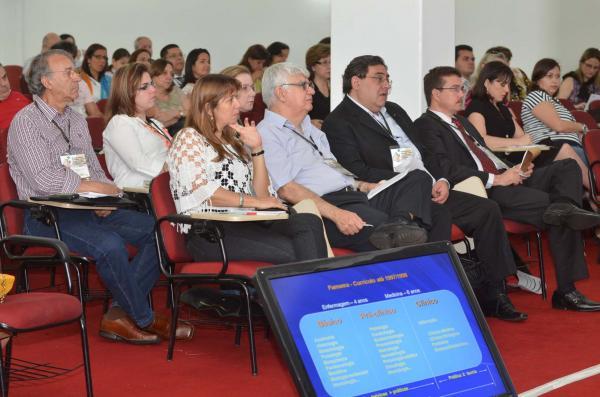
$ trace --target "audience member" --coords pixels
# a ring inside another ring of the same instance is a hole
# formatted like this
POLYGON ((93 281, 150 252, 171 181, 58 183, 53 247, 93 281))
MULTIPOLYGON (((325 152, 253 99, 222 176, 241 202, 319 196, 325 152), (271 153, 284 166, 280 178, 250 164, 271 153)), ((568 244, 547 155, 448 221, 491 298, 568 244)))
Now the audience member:
MULTIPOLYGON (((245 122, 243 126, 237 124, 240 108, 237 96, 240 84, 235 78, 215 74, 206 76, 197 82, 192 92, 192 109, 186 121, 186 127, 176 136, 168 156, 168 168, 170 173, 172 194, 179 213, 200 212, 211 206, 266 208, 286 209, 285 204, 269 194, 269 180, 265 164, 261 139, 253 123, 245 122)), ((314 214, 290 214, 289 220, 271 222, 221 223, 228 255, 231 260, 259 260, 278 264, 328 256, 320 219, 314 214)), ((193 230, 187 230, 187 245, 195 260, 220 260, 221 256, 219 246, 201 236, 193 230)))
POLYGON ((152 57, 153 49, 152 42, 150 38, 145 36, 140 36, 135 39, 134 44, 134 52, 141 49, 146 50, 147 50, 150 56, 150 58, 152 57))
MULTIPOLYGON (((113 195, 121 192, 104 174, 92 147, 85 119, 70 109, 68 105, 77 97, 79 76, 75 69, 71 55, 61 50, 50 50, 35 57, 31 64, 29 80, 34 102, 20 111, 15 117, 8 136, 8 164, 20 199, 26 200, 33 196, 90 192, 113 195), (85 158, 85 168, 76 170, 65 166, 70 157, 75 155, 85 158)), ((102 318, 99 335, 112 340, 140 344, 156 344, 168 336, 170 327, 168 318, 153 312, 148 302, 147 297, 159 276, 158 261, 153 231, 154 221, 151 216, 131 210, 91 211, 56 209, 61 238, 71 250, 95 259, 97 272, 113 297, 113 306, 102 318), (126 247, 127 243, 137 246, 137 253, 130 263, 126 247)), ((24 214, 24 233, 47 237, 55 237, 54 228, 37 219, 27 210, 24 214)), ((194 330, 190 325, 178 326, 178 337, 191 338, 194 330)))
POLYGON ((600 51, 596 48, 587 48, 580 58, 577 70, 569 72, 563 76, 563 81, 560 87, 557 97, 561 99, 567 99, 571 101, 577 110, 584 110, 586 104, 591 94, 600 94, 600 51))
POLYGON ((166 169, 165 161, 172 139, 167 130, 159 121, 147 117, 147 113, 155 104, 155 90, 149 71, 146 66, 140 63, 133 63, 118 70, 113 81, 113 87, 109 98, 106 115, 108 123, 103 133, 103 147, 106 158, 107 167, 115 183, 119 188, 130 187, 140 188, 149 187, 150 180, 166 169))
POLYGON ((575 151, 583 163, 587 162, 581 141, 580 133, 588 132, 585 124, 576 122, 574 116, 555 97, 559 89, 561 78, 559 65, 554 59, 545 58, 536 63, 531 76, 532 84, 530 91, 523 102, 521 116, 523 123, 523 129, 530 134, 534 143, 538 143, 548 138, 556 144, 568 143, 575 151))
MULTIPOLYGON (((513 78, 511 79, 510 92, 510 100, 515 101, 522 101, 526 97, 528 89, 530 85, 530 81, 525 72, 521 69, 517 67, 512 67, 513 78)), ((486 53, 493 54, 499 53, 504 55, 509 67, 512 59, 512 52, 509 48, 502 46, 496 46, 487 50, 486 53)))
POLYGON ((475 70, 475 58, 473 52, 473 48, 468 45, 463 44, 455 46, 455 65, 456 69, 460 71, 464 83, 469 90, 471 86, 470 84, 471 77, 475 70))
MULTIPOLYGON (((61 41, 65 41, 70 43, 74 45, 76 49, 77 47, 75 39, 75 38, 72 34, 64 33, 59 36, 61 41)), ((77 52, 74 56, 74 62, 77 68, 81 67, 81 61, 82 63, 81 55, 81 51, 77 48, 77 52)))
POLYGON ((269 55, 269 59, 268 63, 269 65, 288 61, 287 60, 289 55, 289 46, 284 43, 276 41, 270 44, 267 48, 269 55))
POLYGON ((309 114, 312 123, 320 130, 323 121, 330 112, 330 86, 331 64, 330 46, 326 44, 318 44, 309 48, 306 54, 306 67, 310 74, 309 78, 313 83, 315 87, 315 93, 313 97, 313 106, 309 114))
MULTIPOLYGON (((30 101, 18 91, 11 90, 10 82, 6 70, 0 62, 0 130, 8 129, 10 124, 17 112, 30 103, 30 101)), ((1 159, 0 162, 5 162, 7 159, 1 159)))
POLYGON ((258 127, 265 149, 267 167, 274 186, 281 198, 293 204, 308 198, 315 202, 323 218, 328 237, 333 246, 350 248, 359 251, 368 251, 376 248, 383 249, 424 242, 428 236, 430 241, 449 240, 451 223, 449 215, 430 204, 431 180, 427 173, 420 171, 415 172, 369 199, 367 193, 377 187, 379 183, 355 180, 355 176, 339 164, 330 150, 325 134, 311 124, 308 114, 312 107, 313 88, 307 69, 288 63, 280 63, 267 68, 263 79, 264 99, 268 109, 258 127))
MULTIPOLYGON (((55 44, 61 40, 57 33, 52 32, 48 32, 43 38, 42 43, 41 54, 47 51, 55 44)), ((29 66, 31 62, 34 57, 30 57, 24 62, 23 69, 23 74, 28 75, 29 66)))
POLYGON ((236 79, 240 83, 240 87, 238 91, 238 101, 240 105, 240 124, 242 124, 242 115, 252 111, 256 94, 254 90, 251 73, 245 66, 239 65, 235 65, 226 68, 219 73, 236 79))
POLYGON ((106 75, 106 71, 108 59, 106 47, 96 43, 89 46, 85 53, 81 68, 81 77, 82 79, 88 87, 92 96, 96 102, 102 99, 108 98, 110 91, 110 87, 111 81, 110 76, 106 75))
POLYGON ((329 37, 325 37, 318 42, 321 44, 326 44, 331 45, 331 37, 327 36, 329 37))
POLYGON ((265 66, 269 59, 269 53, 263 45, 256 44, 249 47, 244 54, 239 64, 247 67, 251 71, 256 93, 261 93, 261 81, 264 69, 265 66))
POLYGON ((545 167, 531 167, 525 172, 520 169, 520 165, 513 166, 505 164, 490 151, 482 137, 467 119, 459 115, 462 92, 462 76, 457 69, 450 67, 438 67, 429 71, 424 80, 425 95, 429 108, 415 123, 420 132, 417 136, 425 148, 425 164, 436 178, 445 178, 453 185, 469 177, 478 177, 486 187, 489 198, 498 203, 504 218, 532 225, 540 229, 547 229, 556 272, 557 289, 552 296, 552 306, 557 309, 581 311, 600 311, 600 303, 590 301, 576 289, 575 282, 589 276, 583 253, 583 243, 580 231, 600 224, 600 215, 581 209, 582 186, 580 169, 574 161, 569 159, 553 162, 545 167))
POLYGON ((150 74, 156 89, 156 95, 155 106, 150 110, 148 115, 157 119, 166 127, 171 135, 175 135, 183 126, 186 114, 189 107, 189 99, 182 93, 181 89, 174 84, 173 79, 173 68, 170 62, 161 58, 153 62, 150 69, 150 74))
MULTIPOLYGON (((343 81, 344 98, 325 120, 323 127, 333 153, 342 165, 362 180, 373 182, 392 178, 400 173, 408 176, 416 172, 428 172, 423 164, 421 152, 423 148, 415 145, 416 137, 419 133, 407 113, 398 104, 387 101, 391 86, 387 67, 380 56, 365 55, 353 59, 344 70, 343 81)), ((499 206, 493 201, 466 193, 451 190, 447 180, 441 179, 435 181, 429 176, 430 186, 429 198, 432 206, 440 206, 451 215, 452 221, 468 235, 474 237, 476 250, 485 268, 486 284, 479 298, 485 313, 510 321, 524 321, 528 316, 515 310, 503 289, 504 278, 517 272, 499 206)), ((529 276, 533 288, 537 287, 541 291, 539 279, 529 276)))
POLYGON ((170 62, 173 68, 173 83, 179 88, 183 88, 184 76, 185 59, 181 50, 178 45, 174 44, 169 44, 161 49, 160 54, 161 58, 170 62))
POLYGON ((197 80, 210 73, 210 68, 211 64, 210 53, 205 48, 196 48, 189 52, 186 60, 182 92, 186 95, 190 95, 194 85, 197 80))
POLYGON ((115 74, 117 70, 124 66, 128 64, 130 59, 131 55, 127 49, 123 48, 119 48, 113 52, 111 65, 109 67, 107 72, 111 77, 115 74))
POLYGON ((134 51, 131 55, 129 59, 129 63, 136 63, 136 62, 145 64, 148 68, 151 66, 151 54, 149 50, 145 49, 139 49, 134 51))

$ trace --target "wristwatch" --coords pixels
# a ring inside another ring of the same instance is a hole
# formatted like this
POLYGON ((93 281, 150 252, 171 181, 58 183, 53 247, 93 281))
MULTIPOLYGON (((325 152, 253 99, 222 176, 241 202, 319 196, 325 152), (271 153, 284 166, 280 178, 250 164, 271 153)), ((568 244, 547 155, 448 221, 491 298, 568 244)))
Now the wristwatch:
POLYGON ((588 130, 588 128, 586 124, 584 123, 582 123, 583 129, 582 127, 582 131, 581 131, 583 135, 587 134, 588 130))

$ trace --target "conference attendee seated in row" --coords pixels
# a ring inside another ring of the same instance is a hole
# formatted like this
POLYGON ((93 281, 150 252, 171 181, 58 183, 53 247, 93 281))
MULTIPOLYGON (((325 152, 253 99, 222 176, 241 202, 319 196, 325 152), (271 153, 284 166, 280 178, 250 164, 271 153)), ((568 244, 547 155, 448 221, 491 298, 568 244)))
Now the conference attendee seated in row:
POLYGON ((100 44, 93 44, 89 46, 84 55, 81 68, 81 77, 89 89, 93 99, 97 102, 98 100, 109 98, 111 80, 109 75, 106 75, 106 68, 108 60, 106 47, 100 44))
MULTIPOLYGON (((16 113, 29 104, 30 100, 28 99, 19 92, 11 89, 10 82, 6 70, 0 62, 0 130, 8 129, 8 128, 16 113)), ((5 162, 7 159, 0 159, 0 162, 5 162)))
MULTIPOLYGON (((33 196, 90 192, 111 195, 119 194, 120 190, 106 177, 93 150, 85 119, 67 106, 77 97, 79 77, 70 54, 60 50, 50 50, 34 58, 30 69, 29 82, 34 101, 15 116, 8 135, 8 157, 9 169, 20 199, 27 200, 33 196), (85 167, 76 169, 65 166, 73 160, 68 156, 79 156, 85 158, 85 167)), ((153 312, 148 301, 148 296, 159 276, 158 261, 154 237, 154 219, 149 215, 130 210, 104 211, 56 209, 61 238, 69 248, 83 256, 94 258, 98 274, 113 296, 113 307, 103 316, 100 327, 100 335, 111 340, 140 344, 154 344, 169 336, 169 318, 153 312), (137 246, 137 255, 129 262, 126 243, 137 246)), ((24 233, 32 235, 56 238, 54 228, 37 219, 27 210, 24 214, 24 233)), ((181 325, 176 332, 180 338, 191 338, 194 329, 188 325, 181 325)))
POLYGON ((579 61, 579 65, 577 69, 568 73, 563 76, 563 81, 557 95, 558 99, 567 99, 571 101, 577 110, 584 110, 586 104, 591 94, 600 94, 600 51, 596 48, 588 48, 583 53, 579 61))
POLYGON ((289 56, 290 49, 288 45, 284 43, 276 41, 272 43, 266 48, 269 54, 269 58, 268 63, 270 65, 283 62, 286 62, 289 56))
POLYGON ((148 68, 151 66, 151 53, 149 50, 141 48, 142 49, 135 50, 131 55, 129 59, 129 63, 135 63, 137 62, 145 64, 148 68))
POLYGON ((181 50, 178 45, 174 44, 169 44, 161 49, 160 56, 163 59, 171 63, 173 70, 173 83, 179 88, 183 88, 184 76, 185 59, 181 50))
POLYGON ((309 78, 313 83, 315 91, 313 98, 313 107, 309 114, 311 121, 316 127, 320 129, 324 120, 330 112, 330 85, 331 65, 330 46, 326 44, 318 44, 309 48, 306 54, 306 67, 310 74, 309 78))
POLYGON ((196 81, 201 78, 210 73, 211 60, 208 50, 201 48, 191 50, 186 58, 185 69, 182 92, 186 95, 190 95, 196 81))
MULTIPOLYGON (((391 86, 387 67, 380 56, 365 55, 353 59, 345 69, 343 77, 343 91, 346 96, 325 120, 323 127, 332 151, 342 166, 367 182, 374 182, 395 177, 399 173, 411 173, 417 170, 428 172, 423 163, 422 156, 423 147, 415 145, 419 132, 408 115, 398 104, 387 101, 391 86)), ((509 321, 521 321, 527 318, 526 314, 516 311, 503 290, 503 283, 505 278, 516 273, 516 268, 498 205, 491 200, 466 193, 450 190, 449 181, 442 179, 436 181, 429 177, 430 194, 427 198, 450 213, 453 222, 474 239, 477 253, 485 267, 486 283, 479 298, 485 313, 509 321)), ((539 279, 528 276, 535 291, 541 291, 539 279)), ((525 279, 528 275, 522 274, 521 285, 525 285, 525 279)))
MULTIPOLYGON (((213 206, 265 209, 275 208, 283 210, 287 207, 277 198, 270 195, 268 174, 265 165, 263 145, 255 126, 246 120, 241 127, 238 123, 240 105, 237 96, 241 85, 236 79, 222 75, 207 75, 196 83, 191 96, 192 108, 186 120, 186 127, 178 133, 168 154, 168 167, 171 179, 171 190, 178 212, 186 214, 208 210, 213 206)), ((220 223, 223 229, 228 258, 234 260, 259 260, 275 264, 326 257, 327 251, 321 222, 318 216, 311 214, 290 214, 290 219, 271 222, 220 223)), ((184 227, 189 251, 196 260, 221 260, 219 245, 208 241, 193 230, 184 227)))
MULTIPOLYGON (((45 52, 49 50, 55 44, 61 41, 59 35, 53 32, 49 32, 43 37, 41 50, 40 54, 45 52)), ((26 60, 23 65, 23 73, 26 77, 28 74, 29 66, 35 55, 26 60)))
POLYGON ((136 51, 142 49, 148 51, 148 52, 151 58, 152 57, 153 47, 152 42, 150 38, 146 36, 140 36, 135 39, 134 44, 134 51, 136 51))
MULTIPOLYGON (((238 101, 240 105, 240 114, 249 112, 253 109, 255 94, 254 87, 250 71, 245 66, 239 65, 236 65, 225 68, 220 74, 234 78, 241 84, 237 94, 238 96, 238 101)), ((239 124, 242 124, 241 119, 239 124)))
MULTIPOLYGON (((517 145, 528 145, 532 143, 531 135, 524 132, 512 112, 504 103, 510 93, 511 82, 513 77, 511 69, 502 62, 490 62, 483 69, 472 91, 472 100, 464 114, 475 127, 484 139, 487 146, 494 150, 503 147, 517 145)), ((589 186, 588 171, 586 166, 575 152, 570 145, 553 141, 548 139, 537 142, 550 146, 550 150, 541 152, 533 161, 537 167, 547 165, 553 161, 570 158, 576 160, 581 169, 583 184, 588 190, 589 186)), ((497 155, 501 158, 515 164, 520 162, 523 156, 523 152, 510 153, 498 152, 497 155)))
MULTIPOLYGON (((521 69, 517 67, 511 67, 513 78, 511 81, 510 90, 510 100, 515 101, 521 101, 526 97, 530 83, 530 81, 525 72, 521 69)), ((512 59, 512 52, 509 48, 502 46, 496 46, 487 50, 486 53, 494 54, 495 53, 503 54, 509 67, 512 59)))
POLYGON ((183 94, 180 88, 173 82, 173 67, 171 63, 163 59, 158 59, 153 62, 150 69, 150 74, 154 85, 156 89, 156 96, 155 107, 150 110, 149 115, 158 120, 168 129, 171 135, 176 134, 183 126, 185 115, 189 107, 189 98, 183 94))
POLYGON ((471 77, 475 70, 475 58, 473 52, 473 48, 468 45, 463 44, 455 46, 455 65, 456 69, 460 72, 463 79, 463 83, 467 90, 467 91, 471 89, 471 77))
POLYGON ((332 246, 348 248, 359 251, 390 248, 429 241, 449 240, 451 223, 449 214, 437 204, 431 202, 431 180, 425 171, 416 170, 402 180, 388 187, 370 199, 366 194, 377 187, 379 183, 360 180, 338 163, 331 151, 325 134, 311 124, 308 113, 311 109, 314 90, 305 68, 288 63, 280 63, 267 68, 263 78, 263 93, 268 109, 258 127, 265 149, 267 168, 275 189, 281 198, 293 204, 305 199, 314 200, 324 220, 326 231, 332 246))
POLYGON ((268 62, 270 57, 269 53, 263 45, 259 44, 256 44, 249 47, 244 54, 239 64, 248 68, 251 72, 254 84, 255 92, 260 94, 261 90, 261 81, 264 69, 268 62))
POLYGON ((469 177, 478 177, 486 187, 488 198, 498 203, 504 218, 532 225, 547 231, 556 274, 557 288, 552 297, 552 306, 557 309, 581 311, 600 311, 600 303, 589 300, 576 289, 575 282, 589 276, 584 258, 583 243, 580 231, 600 224, 600 215, 581 209, 582 186, 581 182, 581 172, 575 161, 570 159, 552 162, 547 167, 539 167, 523 172, 518 165, 504 164, 491 152, 474 126, 465 118, 458 114, 462 97, 462 76, 454 67, 438 67, 429 71, 424 80, 425 95, 429 108, 415 123, 420 132, 418 136, 425 148, 424 153, 425 165, 436 178, 445 178, 453 185, 469 177))
POLYGON ((529 93, 523 102, 521 115, 524 132, 530 134, 534 143, 539 143, 546 139, 550 139, 554 143, 561 144, 568 143, 578 155, 581 163, 587 162, 583 148, 580 134, 587 132, 587 128, 585 124, 577 122, 571 112, 564 107, 556 97, 561 81, 560 68, 558 63, 552 59, 546 58, 537 62, 534 67, 531 78, 532 82, 529 93))
MULTIPOLYGON (((77 48, 75 37, 73 35, 66 33, 64 33, 59 36, 61 41, 63 41, 68 42, 72 44, 77 48)), ((81 68, 82 57, 81 52, 78 48, 77 52, 74 57, 74 63, 77 67, 81 68)))
POLYGON ((111 63, 106 73, 112 78, 118 69, 125 66, 129 63, 129 59, 131 55, 127 49, 123 48, 119 48, 114 51, 111 59, 111 63))
POLYGON ((108 169, 116 185, 120 188, 129 187, 140 188, 149 187, 150 180, 166 169, 166 158, 172 139, 165 127, 156 119, 148 118, 147 113, 155 104, 156 91, 154 87, 147 67, 140 63, 127 65, 118 70, 113 80, 111 95, 108 102, 106 115, 108 123, 103 133, 103 147, 108 169))

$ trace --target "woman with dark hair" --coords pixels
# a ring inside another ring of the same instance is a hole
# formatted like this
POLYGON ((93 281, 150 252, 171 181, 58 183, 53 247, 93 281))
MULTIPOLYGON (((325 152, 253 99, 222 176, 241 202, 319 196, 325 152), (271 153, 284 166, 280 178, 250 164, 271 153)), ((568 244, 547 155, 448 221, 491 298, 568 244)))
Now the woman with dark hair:
POLYGON ((173 68, 170 62, 162 58, 154 61, 151 66, 150 71, 150 75, 156 90, 156 95, 155 106, 149 111, 149 115, 160 121, 168 130, 171 135, 175 135, 183 126, 186 113, 189 107, 189 99, 182 93, 181 89, 174 84, 173 79, 173 68))
MULTIPOLYGON (((511 81, 510 100, 515 101, 522 101, 526 97, 528 88, 530 84, 530 81, 525 72, 521 69, 517 67, 510 67, 513 73, 513 77, 511 81)), ((513 54, 509 48, 502 46, 496 46, 487 50, 485 54, 502 54, 506 60, 508 65, 510 66, 513 54)))
POLYGON ((577 110, 583 110, 591 94, 600 94, 600 51, 596 48, 589 48, 585 50, 580 59, 578 69, 565 74, 557 96, 560 99, 567 99, 571 101, 577 110))
POLYGON ((256 93, 261 93, 261 81, 264 69, 270 57, 269 53, 263 45, 256 44, 249 47, 244 54, 239 64, 247 67, 251 71, 256 93))
POLYGON ((129 59, 129 63, 136 63, 136 62, 145 64, 149 69, 151 65, 151 54, 149 50, 142 48, 139 49, 134 51, 131 55, 129 59))
POLYGON ((197 80, 210 73, 210 67, 211 63, 210 54, 207 49, 200 48, 191 50, 187 57, 184 69, 184 78, 182 92, 186 95, 190 95, 194 85, 197 80))
POLYGON ((286 62, 289 55, 289 46, 284 43, 276 41, 270 44, 267 48, 267 50, 270 56, 269 60, 268 65, 276 64, 277 63, 286 62))
POLYGON ((108 59, 107 54, 107 49, 103 45, 95 43, 89 46, 84 55, 81 68, 81 77, 88 87, 92 97, 96 102, 102 99, 108 98, 110 91, 111 79, 109 75, 106 75, 106 71, 108 59))
POLYGON ((129 59, 131 55, 127 49, 123 48, 119 48, 113 52, 111 65, 109 67, 109 71, 107 71, 107 74, 110 74, 111 78, 115 74, 117 70, 129 63, 129 59))
MULTIPOLYGON (((285 205, 269 193, 269 180, 265 164, 261 138, 254 124, 246 120, 243 126, 238 124, 239 106, 237 95, 241 84, 232 77, 213 74, 206 76, 196 83, 191 96, 191 110, 186 120, 186 127, 177 135, 169 152, 167 162, 171 180, 171 190, 178 212, 185 214, 204 211, 213 206, 266 209, 273 208, 286 209, 285 205)), ((256 260, 274 263, 281 263, 325 257, 327 253, 320 218, 311 214, 291 214, 288 220, 268 222, 222 223, 228 256, 232 260, 256 260)), ((195 260, 220 260, 219 245, 207 241, 198 235, 182 228, 187 234, 187 246, 195 260)))
POLYGON ((330 112, 330 85, 331 65, 330 46, 326 44, 316 44, 308 49, 306 55, 306 67, 310 74, 309 79, 314 83, 315 89, 315 93, 313 96, 313 106, 309 114, 311 121, 316 127, 320 129, 325 118, 330 112))
POLYGON ((149 118, 147 112, 154 107, 156 92, 148 69, 143 63, 133 63, 119 69, 114 76, 111 92, 107 106, 107 119, 108 123, 103 133, 103 147, 109 172, 113 178, 116 185, 121 188, 128 187, 148 187, 151 179, 166 169, 165 162, 172 139, 165 127, 158 120, 149 118))

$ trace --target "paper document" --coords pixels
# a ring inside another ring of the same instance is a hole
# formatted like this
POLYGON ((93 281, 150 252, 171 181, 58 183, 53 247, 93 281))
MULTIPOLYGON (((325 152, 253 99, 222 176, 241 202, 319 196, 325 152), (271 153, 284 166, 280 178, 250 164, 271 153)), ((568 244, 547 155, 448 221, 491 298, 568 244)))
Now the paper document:
POLYGON ((282 210, 258 210, 254 208, 225 207, 207 207, 199 212, 212 213, 228 214, 241 215, 280 215, 286 212, 282 210))
POLYGON ((404 171, 397 174, 397 175, 390 179, 386 180, 378 186, 370 191, 368 193, 366 198, 371 199, 378 194, 386 189, 390 186, 402 179, 406 176, 408 172, 404 171))
POLYGON ((585 106, 584 111, 588 112, 590 104, 595 101, 600 101, 600 95, 598 94, 591 94, 585 106))

